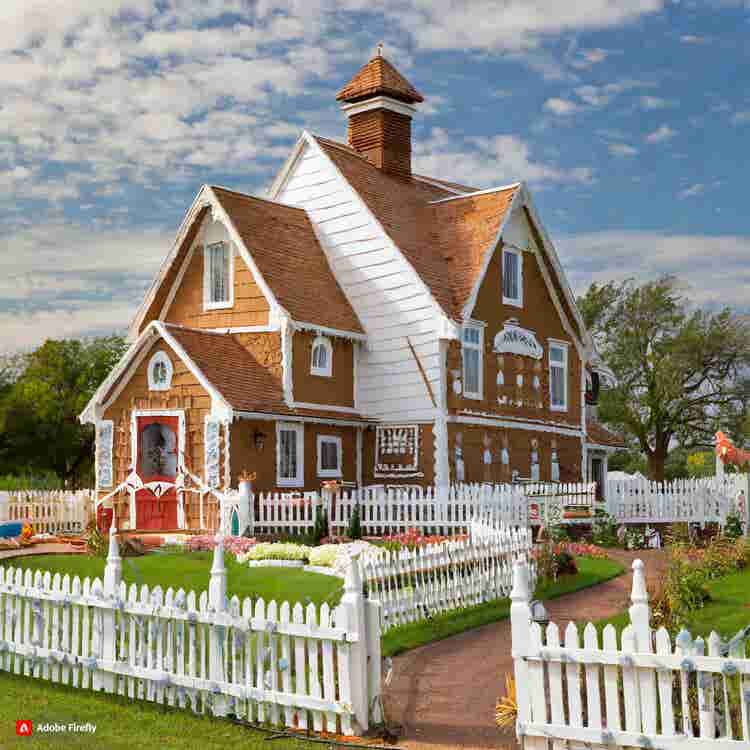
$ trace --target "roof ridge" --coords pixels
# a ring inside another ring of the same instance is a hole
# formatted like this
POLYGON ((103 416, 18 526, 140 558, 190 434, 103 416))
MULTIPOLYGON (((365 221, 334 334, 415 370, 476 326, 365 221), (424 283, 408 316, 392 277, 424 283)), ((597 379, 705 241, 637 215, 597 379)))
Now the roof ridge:
POLYGON ((212 190, 217 189, 248 199, 256 200, 286 208, 292 209, 306 213, 306 211, 300 207, 284 202, 242 192, 234 189, 219 185, 209 184, 209 186, 212 190))
POLYGON ((456 200, 475 197, 480 195, 491 194, 491 193, 507 191, 513 189, 518 189, 522 184, 521 180, 517 182, 491 188, 476 191, 455 196, 451 196, 446 198, 430 201, 430 205, 433 205, 456 200))

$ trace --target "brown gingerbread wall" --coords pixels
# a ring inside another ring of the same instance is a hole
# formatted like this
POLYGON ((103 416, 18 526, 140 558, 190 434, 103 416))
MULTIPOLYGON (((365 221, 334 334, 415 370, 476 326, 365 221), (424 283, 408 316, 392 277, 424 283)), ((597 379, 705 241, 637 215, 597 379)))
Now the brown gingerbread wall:
POLYGON ((356 482, 356 428, 312 423, 304 423, 304 443, 305 449, 304 464, 305 484, 303 488, 278 487, 276 480, 276 423, 271 420, 252 420, 240 419, 233 423, 231 431, 230 449, 232 478, 232 485, 237 486, 240 474, 246 471, 257 473, 253 487, 257 492, 279 491, 288 492, 298 489, 308 491, 319 490, 324 479, 317 476, 317 436, 321 434, 342 437, 342 461, 343 481, 356 482), (258 451, 255 444, 255 432, 262 433, 265 437, 262 451, 258 451))
POLYGON ((582 447, 580 438, 519 429, 508 429, 458 424, 450 424, 448 429, 449 437, 449 458, 452 481, 456 478, 456 457, 455 448, 458 434, 460 436, 465 475, 465 481, 502 483, 511 481, 513 470, 517 470, 522 478, 529 478, 531 473, 531 440, 537 439, 541 481, 551 481, 551 464, 552 440, 556 442, 561 482, 582 481, 581 472, 582 447), (505 444, 508 448, 509 464, 504 466, 501 460, 501 452, 505 444), (492 460, 489 466, 483 462, 486 443, 490 451, 492 460))
POLYGON ((374 472, 375 460, 375 445, 376 431, 375 427, 370 427, 364 430, 363 439, 363 484, 416 484, 427 486, 434 484, 434 437, 432 424, 419 424, 419 462, 418 471, 425 475, 421 477, 376 477, 374 472))
MULTIPOLYGON (((115 430, 113 444, 113 474, 115 487, 126 479, 133 460, 131 445, 131 418, 133 409, 144 410, 183 409, 185 414, 185 462, 190 471, 197 476, 202 476, 204 468, 204 417, 210 412, 211 404, 210 397, 185 365, 160 338, 150 348, 123 390, 103 414, 103 418, 113 420, 115 430), (149 391, 147 369, 151 357, 158 349, 163 351, 170 357, 173 367, 172 387, 167 391, 149 391)), ((186 520, 188 528, 200 528, 197 493, 185 493, 186 520)), ((125 492, 116 498, 118 519, 129 522, 129 496, 125 492)), ((99 493, 103 496, 112 490, 108 490, 99 493)), ((209 514, 205 513, 204 520, 209 520, 209 514)), ((210 501, 212 512, 214 503, 210 501)))
POLYGON ((266 325, 268 321, 269 306, 242 258, 235 252, 233 264, 234 303, 231 308, 226 309, 203 311, 203 288, 204 254, 201 246, 196 246, 189 264, 165 318, 166 322, 197 328, 215 328, 266 325))
POLYGON ((296 331, 292 339, 293 355, 293 391, 295 401, 308 403, 336 405, 350 407, 354 407, 354 386, 353 369, 354 345, 352 341, 334 337, 327 337, 333 348, 332 377, 317 376, 310 373, 313 342, 318 334, 306 331, 296 331))
POLYGON ((487 323, 484 333, 484 391, 482 400, 468 399, 454 393, 452 387, 453 371, 462 373, 461 346, 459 342, 451 342, 448 350, 447 367, 449 377, 448 400, 449 411, 469 410, 527 419, 541 419, 581 426, 581 361, 571 338, 564 328, 533 253, 523 252, 523 308, 501 304, 501 254, 499 247, 495 252, 478 295, 472 318, 487 323), (499 355, 493 352, 493 339, 509 318, 516 318, 521 326, 533 331, 545 354, 541 360, 507 354, 499 355), (568 342, 568 408, 566 412, 550 411, 549 406, 549 337, 568 342), (497 374, 501 367, 504 375, 504 385, 497 385, 497 374), (533 388, 534 375, 540 378, 539 390, 533 388), (516 383, 518 373, 523 375, 523 385, 519 388, 516 383), (523 402, 521 407, 514 405, 519 400, 523 402), (500 404, 497 398, 506 400, 500 404))

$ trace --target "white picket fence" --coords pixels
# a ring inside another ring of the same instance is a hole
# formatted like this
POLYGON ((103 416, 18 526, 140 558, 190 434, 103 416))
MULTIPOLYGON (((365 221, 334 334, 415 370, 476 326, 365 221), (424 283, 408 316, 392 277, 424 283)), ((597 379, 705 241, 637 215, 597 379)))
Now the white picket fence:
POLYGON ((59 490, 51 491, 34 490, 28 491, 0 492, 0 522, 30 520, 35 531, 56 534, 73 534, 82 532, 94 512, 95 492, 90 490, 70 491, 59 490))
POLYGON ((724 525, 728 514, 739 513, 743 519, 747 518, 748 474, 724 474, 713 477, 675 480, 668 482, 654 482, 644 479, 625 481, 607 481, 606 502, 608 512, 620 523, 670 523, 674 522, 713 523, 724 525))
POLYGON ((207 592, 129 586, 121 578, 121 565, 116 538, 112 533, 103 581, 73 578, 0 567, 0 669, 85 689, 89 688, 219 716, 234 714, 246 720, 351 735, 367 730, 370 720, 380 721, 380 605, 364 598, 357 565, 350 567, 341 603, 336 607, 271 602, 227 599, 227 578, 221 543, 216 548, 207 592))
POLYGON ((595 625, 588 623, 583 630, 582 643, 577 625, 570 623, 563 634, 553 622, 544 629, 532 620, 530 574, 524 561, 515 564, 511 611, 512 643, 518 712, 517 733, 526 750, 559 750, 582 747, 735 750, 750 748, 750 667, 744 631, 725 644, 715 632, 705 641, 683 630, 673 643, 664 627, 655 632, 649 627, 650 614, 643 565, 638 559, 634 562, 629 625, 623 629, 619 645, 614 626, 605 626, 600 642, 595 625))
POLYGON ((446 541, 411 550, 387 551, 362 563, 361 576, 370 599, 378 601, 382 608, 382 629, 386 631, 397 626, 422 620, 441 613, 509 596, 512 585, 513 562, 521 558, 529 560, 532 582, 536 579, 535 565, 531 559, 532 541, 530 529, 512 528, 495 523, 474 521, 470 523, 469 532, 465 539, 446 541))

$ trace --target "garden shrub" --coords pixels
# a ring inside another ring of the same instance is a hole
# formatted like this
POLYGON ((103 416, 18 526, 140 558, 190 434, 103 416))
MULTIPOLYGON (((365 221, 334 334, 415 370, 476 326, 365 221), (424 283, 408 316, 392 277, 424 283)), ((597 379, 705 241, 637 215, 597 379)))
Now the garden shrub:
POLYGON ((739 515, 733 512, 732 514, 728 515, 726 521, 723 532, 724 536, 729 539, 735 540, 743 535, 743 528, 742 521, 739 515))
POLYGON ((309 555, 309 565, 325 567, 333 567, 340 552, 340 545, 332 544, 325 544, 311 549, 309 555))
POLYGON ((560 575, 577 573, 578 569, 573 555, 567 550, 563 544, 556 544, 548 542, 536 546, 532 554, 536 563, 538 581, 543 582, 556 581, 560 575))
POLYGON ((617 546, 618 542, 618 538, 617 533, 618 525, 616 521, 611 515, 604 513, 596 518, 592 525, 592 530, 591 539, 593 544, 598 546, 609 547, 617 546))
POLYGON ((322 539, 329 536, 327 510, 319 506, 316 509, 315 521, 312 535, 314 544, 318 545, 322 539))
POLYGON ((349 539, 356 540, 360 539, 362 536, 361 521, 360 506, 358 503, 354 509, 350 518, 347 530, 347 536, 349 539))
POLYGON ((647 545, 647 541, 645 532, 643 529, 636 527, 628 527, 624 535, 624 545, 627 550, 636 550, 645 549, 647 545))
POLYGON ((245 553, 237 556, 238 562, 244 562, 252 560, 284 560, 308 562, 312 548, 302 545, 290 543, 258 543, 252 547, 245 553))

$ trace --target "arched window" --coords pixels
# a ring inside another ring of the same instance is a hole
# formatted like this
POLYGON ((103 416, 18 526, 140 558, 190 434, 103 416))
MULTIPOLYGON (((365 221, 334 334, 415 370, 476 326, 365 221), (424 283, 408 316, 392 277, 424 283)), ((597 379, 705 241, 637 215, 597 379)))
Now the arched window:
POLYGON ((314 375, 329 377, 332 375, 332 346, 328 338, 318 336, 313 342, 312 348, 311 365, 310 373, 314 375))
POLYGON ((173 366, 171 360, 165 352, 160 350, 155 353, 149 361, 148 372, 148 381, 150 390, 170 390, 173 373, 173 366))

